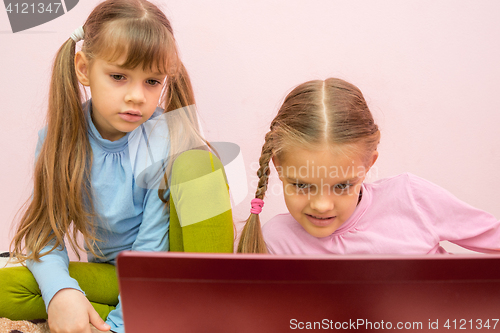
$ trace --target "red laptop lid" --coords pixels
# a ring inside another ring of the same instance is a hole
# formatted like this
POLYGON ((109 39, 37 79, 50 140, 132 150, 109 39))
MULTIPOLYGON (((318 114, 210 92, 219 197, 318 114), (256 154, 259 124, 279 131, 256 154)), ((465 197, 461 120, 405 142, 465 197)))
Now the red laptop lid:
POLYGON ((126 333, 153 332, 289 332, 303 329, 376 331, 389 329, 398 330, 442 331, 500 329, 500 256, 486 255, 384 256, 294 256, 170 253, 123 252, 119 255, 117 263, 126 333))

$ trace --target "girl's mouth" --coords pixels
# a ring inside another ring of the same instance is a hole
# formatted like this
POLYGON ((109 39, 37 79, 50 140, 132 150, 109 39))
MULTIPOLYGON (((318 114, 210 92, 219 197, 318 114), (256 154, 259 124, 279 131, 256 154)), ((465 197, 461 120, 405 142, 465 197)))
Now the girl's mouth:
POLYGON ((128 122, 136 122, 141 120, 142 118, 142 116, 139 111, 127 111, 119 114, 120 118, 128 122))
POLYGON ((305 214, 308 220, 314 225, 321 227, 327 226, 334 222, 336 218, 336 216, 323 217, 319 217, 307 214, 305 214))

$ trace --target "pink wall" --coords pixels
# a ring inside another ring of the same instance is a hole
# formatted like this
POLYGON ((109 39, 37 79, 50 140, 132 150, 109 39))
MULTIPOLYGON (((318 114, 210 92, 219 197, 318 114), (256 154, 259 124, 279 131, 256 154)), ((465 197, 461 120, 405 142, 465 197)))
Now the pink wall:
MULTIPOLYGON (((235 216, 243 221, 247 216, 255 182, 255 166, 268 126, 285 94, 294 86, 306 80, 338 76, 358 85, 363 92, 382 131, 381 153, 371 180, 409 171, 439 184, 470 204, 490 212, 500 219, 498 166, 500 162, 498 98, 500 94, 500 25, 498 21, 500 2, 493 0, 421 0, 417 1, 251 0, 175 1, 157 0, 171 19, 182 55, 194 83, 199 109, 207 136, 212 141, 228 141, 236 143, 242 148, 249 188, 246 200, 235 206, 235 216)), ((2 155, 0 167, 0 250, 7 249, 11 235, 10 226, 18 208, 29 195, 36 133, 43 124, 51 61, 57 49, 78 25, 82 24, 98 0, 84 0, 64 16, 29 31, 11 34, 5 10, 0 9, 0 90, 1 98, 0 151, 2 155)), ((285 210, 278 181, 274 178, 262 217, 263 222, 285 210)))

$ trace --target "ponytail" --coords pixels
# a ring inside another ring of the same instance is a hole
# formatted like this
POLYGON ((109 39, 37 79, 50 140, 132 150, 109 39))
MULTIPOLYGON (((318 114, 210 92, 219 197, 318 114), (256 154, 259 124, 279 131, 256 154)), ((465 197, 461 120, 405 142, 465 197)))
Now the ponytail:
POLYGON ((167 85, 163 95, 164 105, 164 109, 166 113, 176 111, 170 114, 167 124, 169 131, 170 149, 169 153, 170 157, 165 167, 162 182, 164 186, 161 186, 158 192, 159 197, 168 207, 169 203, 168 180, 175 158, 185 151, 197 147, 208 147, 219 157, 217 153, 213 148, 203 137, 200 132, 198 118, 196 110, 194 106, 195 102, 194 94, 190 79, 186 69, 179 59, 177 65, 176 72, 167 77, 167 85))
POLYGON ((28 259, 39 260, 41 256, 40 251, 50 243, 52 249, 42 255, 47 254, 59 247, 64 248, 64 238, 67 234, 71 248, 78 254, 77 249, 81 249, 77 241, 78 232, 82 233, 87 246, 95 255, 92 244, 95 240, 93 225, 88 223, 94 216, 90 188, 91 149, 87 135, 87 119, 82 107, 82 95, 74 67, 75 41, 68 39, 59 49, 54 62, 50 87, 48 104, 47 133, 35 165, 33 194, 22 217, 15 236, 11 244, 16 257, 23 261, 28 259))
POLYGON ((187 106, 195 104, 194 94, 189 76, 183 64, 179 61, 179 66, 178 71, 175 75, 168 76, 167 81, 165 112, 173 111, 187 106))

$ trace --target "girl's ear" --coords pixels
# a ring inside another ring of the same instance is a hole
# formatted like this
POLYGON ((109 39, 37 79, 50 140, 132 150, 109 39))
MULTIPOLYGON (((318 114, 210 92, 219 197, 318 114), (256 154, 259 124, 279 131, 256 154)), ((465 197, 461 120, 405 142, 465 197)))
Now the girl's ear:
POLYGON ((378 158, 379 154, 377 150, 375 150, 372 155, 371 159, 368 164, 368 170, 371 169, 371 168, 374 164, 378 158))
POLYGON ((274 154, 272 157, 273 158, 271 158, 274 165, 276 167, 280 166, 280 164, 278 160, 274 154))
POLYGON ((274 154, 271 159, 276 170, 278 174, 280 180, 282 180, 283 172, 282 167, 278 159, 274 154))
POLYGON ((85 86, 89 86, 90 85, 89 74, 90 70, 89 69, 89 62, 87 58, 83 52, 81 51, 80 51, 75 54, 74 62, 75 66, 75 71, 78 79, 81 84, 85 86))

